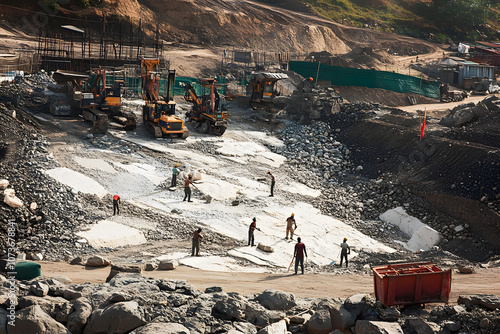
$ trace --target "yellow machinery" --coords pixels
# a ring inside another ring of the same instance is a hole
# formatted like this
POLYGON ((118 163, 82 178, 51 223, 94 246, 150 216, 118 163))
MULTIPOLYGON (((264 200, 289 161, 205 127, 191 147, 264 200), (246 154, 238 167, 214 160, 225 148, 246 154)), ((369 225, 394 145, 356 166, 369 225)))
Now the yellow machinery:
POLYGON ((89 81, 91 93, 82 93, 82 97, 80 103, 83 118, 92 122, 95 129, 100 132, 105 133, 109 124, 110 119, 121 125, 120 128, 127 130, 135 129, 137 121, 134 113, 121 110, 121 88, 123 84, 123 80, 116 80, 112 86, 106 86, 106 70, 102 69, 98 69, 95 74, 91 76, 89 81))
POLYGON ((151 59, 143 58, 141 62, 142 90, 143 99, 146 101, 143 107, 143 120, 146 127, 154 134, 155 138, 160 138, 166 135, 176 135, 182 138, 187 138, 189 135, 189 131, 181 118, 175 115, 175 108, 176 104, 173 100, 173 92, 175 80, 175 70, 168 70, 166 101, 159 101, 160 74, 157 70, 159 63, 159 59, 151 59))
POLYGON ((197 95, 193 87, 189 83, 185 87, 185 94, 184 96, 186 101, 193 103, 193 107, 191 111, 186 114, 190 122, 196 122, 196 127, 200 132, 207 133, 211 132, 219 135, 223 135, 227 127, 227 120, 229 115, 227 103, 223 95, 219 94, 216 88, 216 79, 199 79, 203 90, 208 90, 209 92, 200 96, 197 95))
POLYGON ((280 95, 279 94, 276 89, 276 83, 280 80, 289 78, 286 74, 282 73, 254 72, 252 72, 250 77, 247 95, 248 93, 250 96, 250 107, 255 110, 259 109, 271 112, 284 108, 286 104, 275 98, 280 95))

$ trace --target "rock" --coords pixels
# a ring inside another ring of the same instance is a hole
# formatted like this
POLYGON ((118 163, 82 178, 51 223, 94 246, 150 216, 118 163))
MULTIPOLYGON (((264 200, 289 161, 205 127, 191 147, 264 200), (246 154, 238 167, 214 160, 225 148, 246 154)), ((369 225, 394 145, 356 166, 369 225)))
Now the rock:
POLYGON ((256 334, 257 332, 257 328, 253 325, 251 323, 245 322, 234 322, 233 325, 234 328, 228 331, 228 334, 256 334))
POLYGON ((469 303, 473 305, 478 305, 487 309, 491 310, 500 309, 500 299, 497 295, 479 294, 472 295, 460 295, 457 302, 460 304, 464 304, 469 303))
POLYGON ((71 289, 65 289, 63 293, 64 298, 68 300, 71 300, 76 299, 82 297, 82 293, 71 289))
POLYGON ((346 331, 350 329, 355 324, 356 318, 356 314, 349 311, 341 304, 334 304, 329 306, 330 315, 331 323, 333 329, 338 329, 342 331, 346 331))
POLYGON ((390 308, 383 308, 378 310, 379 318, 385 321, 393 322, 398 320, 400 316, 400 313, 396 308, 392 307, 388 307, 390 308))
POLYGON ((491 321, 487 318, 482 318, 479 322, 479 328, 484 329, 488 329, 491 325, 491 321))
POLYGON ((258 248, 266 252, 274 252, 274 251, 273 247, 259 243, 257 247, 258 248))
POLYGON ((460 321, 454 321, 448 320, 450 321, 445 321, 443 324, 444 328, 445 328, 451 331, 452 332, 456 332, 460 330, 462 326, 460 321))
POLYGON ((39 253, 35 253, 37 254, 32 254, 32 260, 35 261, 42 261, 44 257, 43 254, 39 253))
POLYGON ((3 190, 7 188, 9 184, 9 181, 5 179, 0 179, 0 190, 3 190))
POLYGON ((71 332, 73 334, 81 334, 84 327, 86 323, 92 312, 92 307, 88 299, 84 297, 82 297, 73 301, 73 306, 74 312, 69 314, 67 323, 67 327, 71 332))
POLYGON ((213 313, 216 318, 226 320, 231 320, 231 321, 243 319, 245 315, 244 311, 246 306, 247 305, 234 298, 227 298, 217 301, 213 307, 213 313))
POLYGON ((219 287, 216 286, 212 287, 207 287, 205 290, 205 292, 206 294, 211 293, 221 292, 223 291, 222 287, 219 287))
POLYGON ((37 305, 34 305, 18 311, 16 315, 15 326, 9 326, 9 334, 25 334, 29 333, 46 334, 72 334, 69 330, 60 323, 55 320, 45 312, 43 311, 41 307, 37 305))
POLYGON ((163 260, 159 262, 158 270, 174 270, 179 264, 177 260, 163 260))
POLYGON ((187 328, 182 325, 178 323, 167 323, 164 322, 160 323, 149 323, 134 330, 129 334, 190 334, 190 332, 187 328))
POLYGON ((63 298, 59 297, 46 296, 42 298, 34 296, 23 296, 19 298, 18 305, 17 305, 19 309, 22 309, 33 306, 38 305, 43 311, 52 316, 55 310, 63 309, 65 304, 69 304, 67 300, 63 298))
POLYGON ((295 315, 294 315, 289 318, 290 319, 290 323, 297 324, 301 324, 305 322, 305 318, 301 316, 295 315))
POLYGON ((35 296, 42 297, 47 295, 49 291, 49 287, 48 285, 41 282, 37 281, 30 286, 30 292, 34 294, 35 296))
POLYGON ((355 334, 403 334, 403 331, 401 327, 398 323, 390 322, 373 321, 363 320, 357 320, 355 326, 355 334))
POLYGON ((86 264, 86 266, 93 267, 103 267, 107 266, 111 264, 111 262, 103 257, 99 256, 93 256, 89 258, 88 257, 86 264))
POLYGON ((137 302, 133 301, 126 302, 122 302, 111 305, 104 309, 100 309, 92 313, 92 314, 85 328, 85 334, 90 334, 111 333, 120 334, 127 333, 146 323, 143 310, 139 306, 137 302))
POLYGON ((411 331, 415 332, 419 334, 431 334, 438 333, 440 330, 440 326, 437 324, 433 322, 428 321, 421 319, 406 319, 405 324, 406 328, 407 328, 411 331))
POLYGON ((153 271, 157 269, 158 268, 158 264, 154 262, 148 262, 150 263, 146 263, 145 267, 145 271, 153 271))
POLYGON ((265 327, 257 332, 257 334, 287 334, 287 325, 284 319, 280 321, 265 327))
POLYGON ((459 265, 458 267, 458 271, 463 274, 470 274, 474 273, 474 271, 472 267, 468 267, 459 265))
POLYGON ((142 270, 140 267, 136 266, 127 266, 123 265, 121 266, 113 265, 111 268, 110 273, 106 279, 106 282, 108 282, 119 273, 135 273, 142 274, 142 270))
POLYGON ((75 258, 70 261, 70 265, 82 265, 83 263, 83 259, 81 257, 77 257, 75 258))
POLYGON ((13 208, 18 208, 23 206, 23 202, 19 198, 15 196, 15 192, 14 189, 10 188, 8 188, 3 191, 4 196, 4 203, 6 203, 8 205, 13 208))
POLYGON ((296 305, 295 299, 293 294, 277 290, 271 289, 266 289, 263 293, 259 295, 256 299, 260 304, 270 310, 286 310, 290 309, 296 305))
POLYGON ((332 323, 330 316, 330 312, 326 306, 321 308, 317 309, 315 313, 310 317, 308 324, 308 334, 328 334, 333 331, 332 323))
POLYGON ((364 307, 365 307, 366 299, 369 298, 369 295, 363 294, 357 294, 347 298, 344 303, 344 308, 350 312, 356 317, 362 312, 364 307))

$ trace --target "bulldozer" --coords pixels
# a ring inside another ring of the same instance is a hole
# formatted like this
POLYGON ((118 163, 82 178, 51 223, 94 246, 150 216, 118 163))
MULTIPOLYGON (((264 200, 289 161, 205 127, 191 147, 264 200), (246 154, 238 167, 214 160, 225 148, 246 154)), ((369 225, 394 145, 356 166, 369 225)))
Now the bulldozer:
POLYGON ((141 63, 142 91, 142 96, 145 101, 143 108, 143 120, 145 125, 148 129, 156 138, 160 138, 164 136, 178 136, 184 139, 189 136, 189 131, 181 118, 175 115, 175 110, 176 104, 173 99, 174 95, 173 92, 175 80, 175 70, 168 70, 166 94, 164 100, 160 100, 159 92, 161 75, 157 70, 159 63, 159 59, 154 59, 142 58, 141 63))
POLYGON ((205 93, 200 96, 197 95, 194 87, 190 84, 186 84, 184 97, 186 101, 193 103, 193 109, 186 114, 190 122, 195 122, 197 130, 203 133, 213 133, 220 136, 223 135, 227 128, 227 120, 229 115, 227 102, 223 95, 216 90, 217 84, 215 79, 209 78, 207 79, 199 79, 203 90, 205 93))
POLYGON ((250 99, 249 103, 251 108, 255 110, 264 110, 268 112, 274 112, 284 108, 286 106, 286 102, 280 100, 278 92, 276 88, 276 84, 279 80, 288 79, 288 75, 281 73, 257 72, 252 72, 250 76, 249 84, 247 87, 247 94, 250 95, 250 99))

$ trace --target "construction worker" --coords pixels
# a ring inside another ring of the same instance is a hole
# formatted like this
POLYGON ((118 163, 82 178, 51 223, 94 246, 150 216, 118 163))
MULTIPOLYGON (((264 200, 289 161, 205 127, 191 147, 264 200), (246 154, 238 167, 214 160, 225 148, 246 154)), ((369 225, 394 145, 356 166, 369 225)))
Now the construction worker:
POLYGON ((297 239, 297 244, 296 244, 294 249, 295 267, 295 274, 299 273, 298 272, 298 267, 300 263, 302 275, 303 273, 304 275, 304 254, 307 258, 307 253, 305 244, 301 242, 301 238, 299 236, 297 239))
POLYGON ((252 222, 249 227, 248 235, 249 239, 248 242, 248 246, 254 246, 254 232, 257 227, 256 226, 256 219, 255 216, 252 220, 252 222))
POLYGON ((350 254, 350 248, 348 244, 346 243, 347 239, 348 238, 344 238, 342 243, 340 244, 341 248, 341 255, 340 266, 342 266, 343 260, 345 258, 346 269, 348 266, 348 260, 347 255, 350 254))
POLYGON ((119 216, 119 212, 120 196, 117 194, 115 194, 113 197, 113 215, 118 214, 119 216))
POLYGON ((186 197, 188 200, 188 202, 193 202, 190 200, 191 196, 191 190, 190 186, 192 185, 196 188, 192 182, 192 176, 190 173, 187 178, 186 177, 184 186, 185 196, 183 200, 184 201, 186 201, 186 197))
POLYGON ((193 233, 192 244, 192 252, 191 256, 199 256, 200 242, 203 237, 201 234, 202 229, 200 228, 199 228, 193 233))
POLYGON ((294 217, 294 213, 292 213, 291 216, 286 219, 287 226, 286 229, 286 238, 284 239, 288 240, 288 235, 290 231, 290 237, 291 241, 293 239, 294 229, 298 228, 297 227, 296 222, 294 217))
POLYGON ((267 171, 267 174, 270 175, 271 179, 271 184, 270 193, 269 197, 273 197, 274 196, 273 192, 275 183, 275 178, 270 171, 267 171))
POLYGON ((173 168, 172 173, 171 187, 176 187, 177 183, 177 176, 179 172, 178 168, 177 170, 178 164, 175 164, 173 168))

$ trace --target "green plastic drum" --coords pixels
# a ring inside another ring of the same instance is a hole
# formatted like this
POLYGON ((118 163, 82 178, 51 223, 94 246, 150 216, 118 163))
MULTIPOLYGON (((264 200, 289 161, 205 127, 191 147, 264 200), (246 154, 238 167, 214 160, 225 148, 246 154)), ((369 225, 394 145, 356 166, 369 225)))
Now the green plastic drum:
POLYGON ((41 265, 35 262, 23 261, 21 261, 17 263, 15 268, 16 274, 15 278, 19 280, 28 280, 41 276, 41 265))

